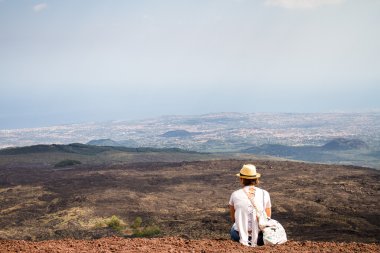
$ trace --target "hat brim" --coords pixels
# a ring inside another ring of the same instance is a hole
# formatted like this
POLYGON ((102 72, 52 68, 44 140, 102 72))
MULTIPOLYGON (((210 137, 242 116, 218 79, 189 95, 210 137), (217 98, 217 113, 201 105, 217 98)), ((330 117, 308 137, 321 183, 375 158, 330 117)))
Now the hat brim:
POLYGON ((243 175, 242 175, 239 173, 235 175, 238 177, 248 179, 256 179, 261 177, 261 174, 259 173, 255 173, 257 174, 253 176, 243 175))

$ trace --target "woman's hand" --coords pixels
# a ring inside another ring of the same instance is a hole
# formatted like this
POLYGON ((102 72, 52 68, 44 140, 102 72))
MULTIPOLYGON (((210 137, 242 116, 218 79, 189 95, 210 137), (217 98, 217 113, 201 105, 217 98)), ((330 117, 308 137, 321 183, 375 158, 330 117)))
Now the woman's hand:
POLYGON ((271 216, 271 208, 266 208, 265 211, 268 218, 272 217, 271 216))

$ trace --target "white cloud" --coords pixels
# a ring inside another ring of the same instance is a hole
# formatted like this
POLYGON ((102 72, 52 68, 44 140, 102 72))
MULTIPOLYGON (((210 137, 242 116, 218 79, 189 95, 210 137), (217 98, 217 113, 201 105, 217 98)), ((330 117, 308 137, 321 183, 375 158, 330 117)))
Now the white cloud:
POLYGON ((38 4, 34 6, 33 5, 33 9, 35 12, 39 12, 44 10, 49 6, 45 3, 42 3, 38 4))
POLYGON ((265 4, 268 5, 281 7, 289 9, 313 9, 323 5, 331 5, 340 4, 345 1, 343 0, 265 0, 265 4))

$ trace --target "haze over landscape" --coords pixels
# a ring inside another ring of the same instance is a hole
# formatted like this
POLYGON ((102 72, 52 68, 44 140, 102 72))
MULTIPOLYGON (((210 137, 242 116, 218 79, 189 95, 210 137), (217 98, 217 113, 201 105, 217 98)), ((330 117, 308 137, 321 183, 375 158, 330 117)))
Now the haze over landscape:
POLYGON ((103 1, 22 1, 0 0, 0 129, 28 128, 94 121, 143 119, 163 115, 196 115, 214 112, 237 112, 244 113, 267 112, 357 112, 378 111, 380 107, 380 49, 380 31, 378 27, 380 20, 380 1, 333 0, 307 1, 283 0, 225 0, 103 1))
POLYGON ((228 199, 241 183, 236 176, 243 164, 254 164, 261 175, 259 187, 270 192, 272 218, 278 220, 286 230, 288 241, 282 245, 257 247, 256 252, 380 252, 380 0, 114 0, 106 1, 0 0, 0 252, 210 252, 253 252, 250 248, 230 240, 231 221, 228 199))

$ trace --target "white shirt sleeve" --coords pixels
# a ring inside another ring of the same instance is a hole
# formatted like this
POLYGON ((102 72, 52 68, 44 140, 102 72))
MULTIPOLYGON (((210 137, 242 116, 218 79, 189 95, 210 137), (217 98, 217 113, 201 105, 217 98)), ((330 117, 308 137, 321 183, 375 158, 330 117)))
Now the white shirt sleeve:
POLYGON ((232 193, 230 197, 229 204, 230 206, 234 206, 233 198, 233 194, 235 193, 232 193))
POLYGON ((272 207, 269 193, 265 190, 264 191, 264 205, 265 209, 270 208, 272 207))

